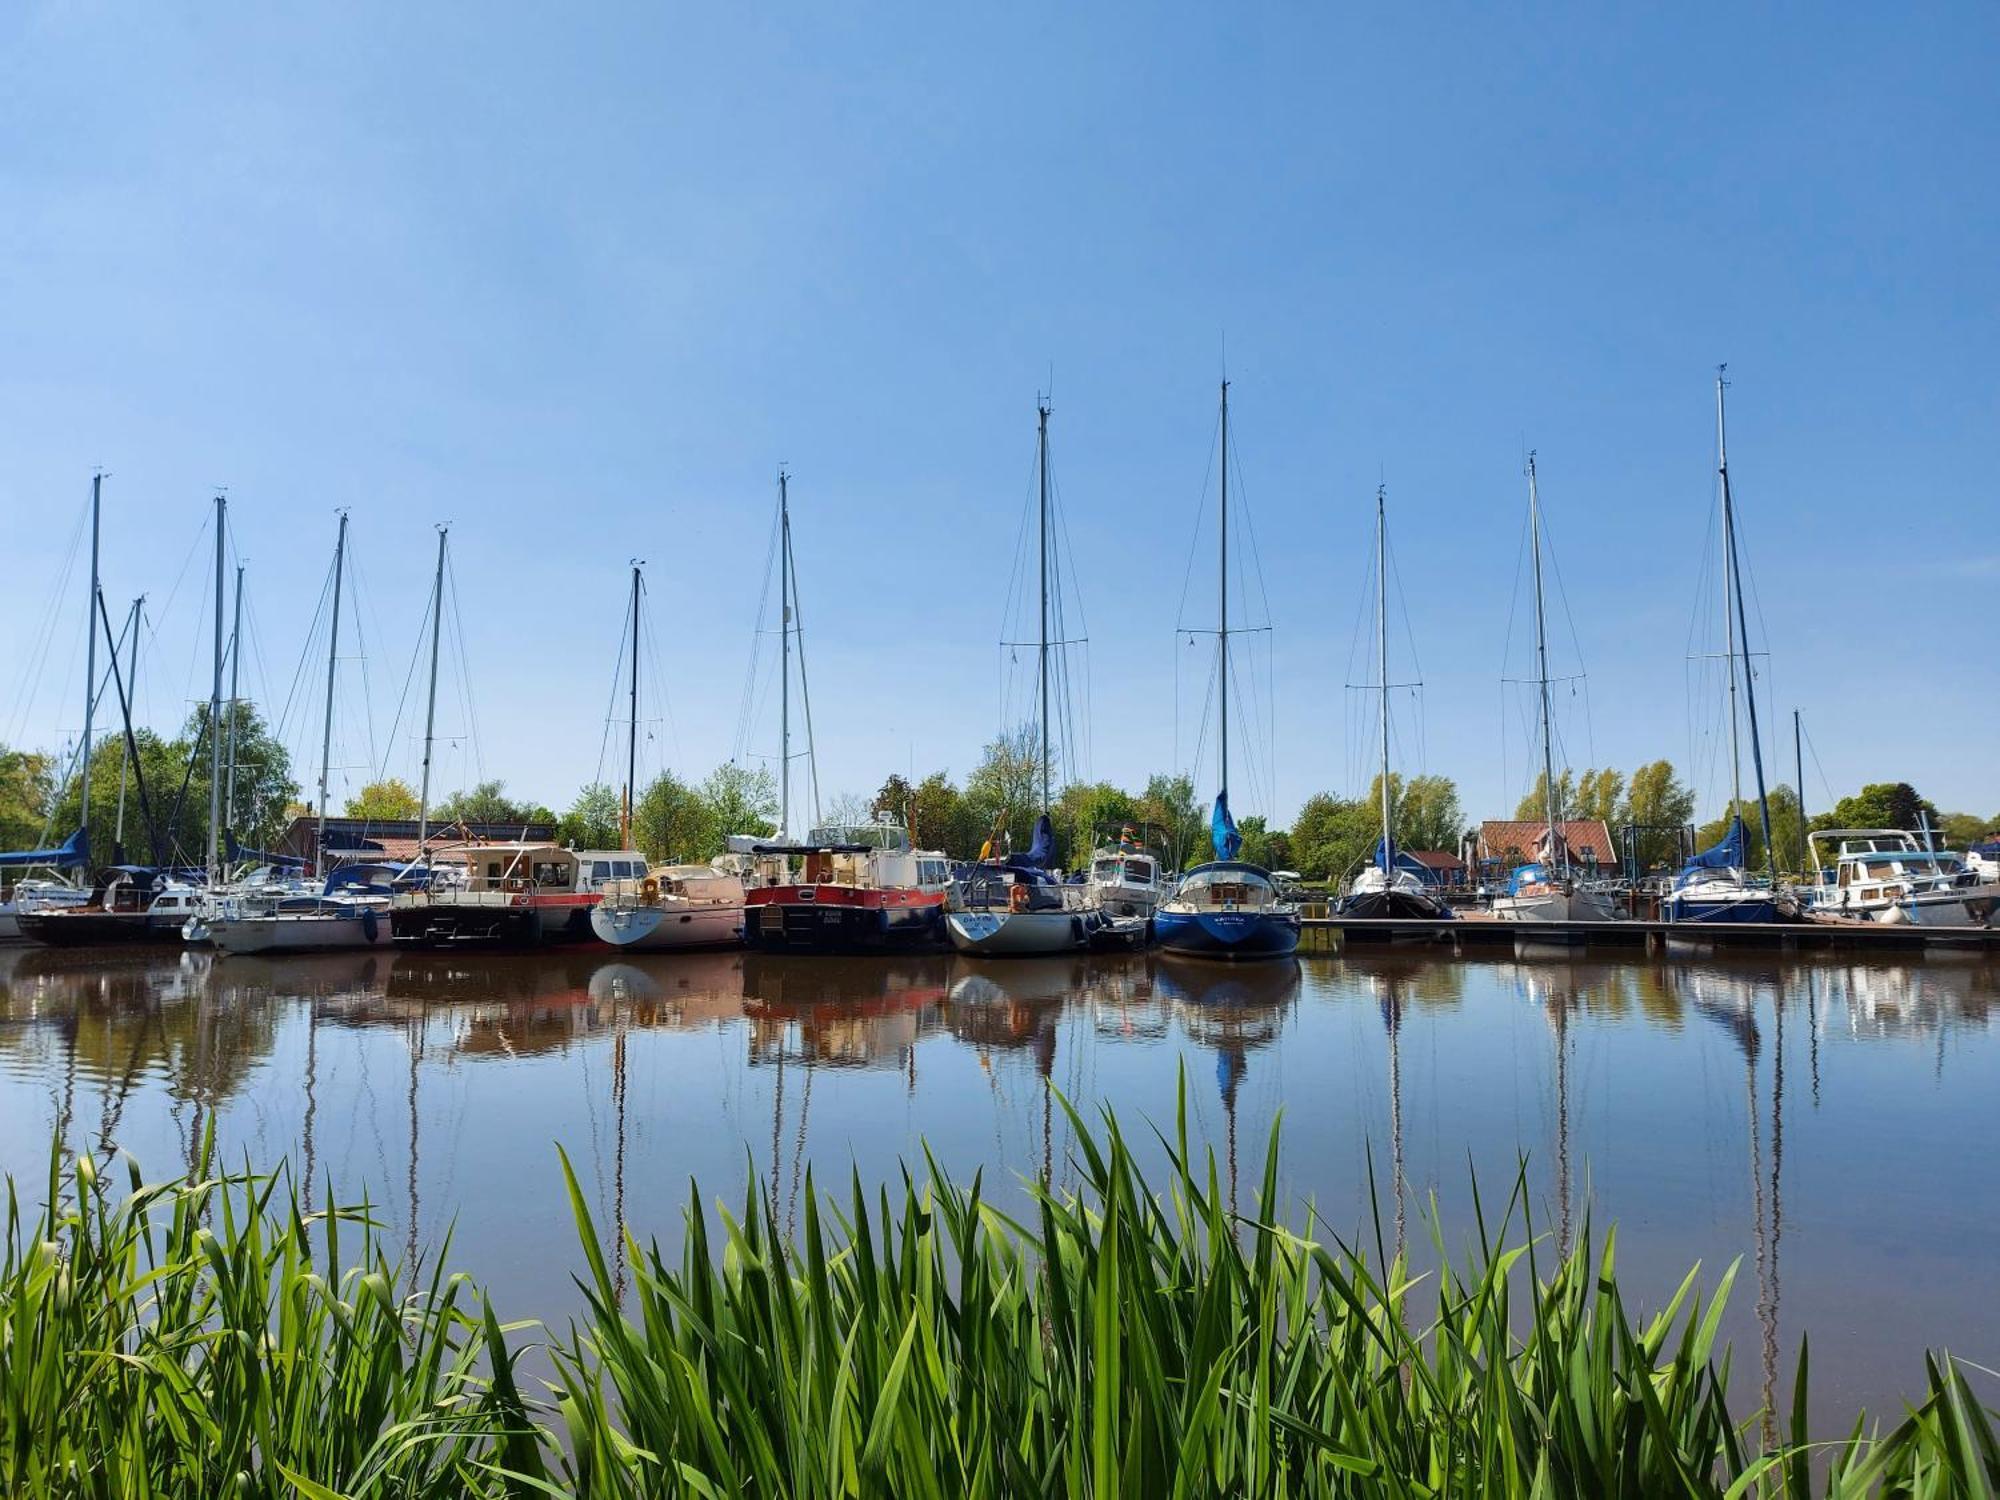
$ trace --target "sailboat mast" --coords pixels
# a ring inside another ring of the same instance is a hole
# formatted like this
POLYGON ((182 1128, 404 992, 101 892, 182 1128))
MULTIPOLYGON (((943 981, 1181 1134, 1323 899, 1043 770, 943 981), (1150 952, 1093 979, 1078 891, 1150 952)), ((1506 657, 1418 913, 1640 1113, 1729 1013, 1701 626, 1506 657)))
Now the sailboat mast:
POLYGON ((314 846, 316 867, 321 874, 325 873, 324 846, 329 788, 331 731, 334 713, 341 598, 343 589, 345 540, 348 526, 348 512, 342 509, 339 513, 333 581, 333 589, 320 773, 318 788, 318 816, 314 846))
POLYGON ((240 657, 244 567, 240 562, 236 569, 234 595, 233 620, 230 641, 230 687, 228 700, 227 742, 227 776, 224 800, 225 826, 233 826, 236 810, 236 789, 239 737, 239 707, 240 657))
MULTIPOLYGON (((122 845, 128 775, 131 769, 131 757, 128 749, 121 753, 119 793, 114 831, 113 851, 116 862, 123 862, 122 845)), ((134 692, 136 688, 142 612, 145 596, 141 596, 133 601, 129 630, 131 642, 128 659, 134 692)))
MULTIPOLYGON (((1545 803, 1550 858, 1554 858, 1558 850, 1556 785, 1553 769, 1552 738, 1540 518, 1535 453, 1531 451, 1527 460, 1530 500, 1531 546, 1532 550, 1542 747, 1544 765, 1545 803)), ((1562 865, 1566 873, 1568 866, 1568 848, 1563 844, 1561 848, 1562 865)))
POLYGON ((1387 639, 1386 634, 1386 542, 1385 487, 1378 485, 1377 504, 1378 643, 1379 680, 1381 685, 1380 704, 1381 762, 1380 771, 1383 866, 1385 879, 1392 875, 1394 865, 1392 837, 1392 796, 1390 778, 1389 736, 1390 730, 1387 639))
POLYGON ((1727 489, 1726 439, 1724 413, 1724 381, 1719 370, 1716 381, 1716 405, 1718 448, 1718 474, 1723 493, 1723 612, 1725 624, 1732 787, 1731 816, 1741 815, 1741 794, 1736 625, 1732 602, 1735 591, 1734 552, 1727 489))
POLYGON ((1046 816, 1050 807, 1049 647, 1048 586, 1049 543, 1048 516, 1047 427, 1050 409, 1046 402, 1038 403, 1039 541, 1039 642, 1038 665, 1040 705, 1040 763, 1041 809, 1046 816))
POLYGON ((438 552, 433 594, 433 610, 427 715, 420 792, 418 853, 420 857, 425 853, 428 831, 428 814, 432 767, 444 569, 449 528, 440 525, 438 552))
POLYGON ((631 619, 632 647, 630 689, 630 722, 628 732, 628 772, 625 790, 622 847, 628 850, 634 848, 632 830, 636 799, 636 758, 640 637, 641 562, 634 562, 632 569, 632 615, 631 619))
POLYGON ((1795 708, 1793 714, 1796 793, 1797 809, 1799 821, 1799 868, 1804 871, 1810 858, 1816 867, 1816 861, 1808 834, 1809 827, 1804 801, 1804 784, 1802 750, 1802 735, 1800 711, 1795 708))
POLYGON ((788 474, 782 467, 778 476, 780 489, 781 639, 781 714, 780 795, 781 813, 779 835, 781 839, 789 837, 790 737, 789 701, 789 669, 792 614, 791 599, 791 551, 788 504, 788 474))
POLYGON ((1228 788, 1228 720, 1229 716, 1228 593, 1228 382, 1225 378, 1221 383, 1220 446, 1221 462, 1220 498, 1219 670, 1220 706, 1219 729, 1220 789, 1226 799, 1228 788))
POLYGON ((1721 481, 1724 527, 1733 592, 1737 637, 1742 653, 1745 706, 1750 726, 1753 766, 1757 787, 1761 826, 1766 848, 1768 870, 1774 887, 1776 883, 1776 853, 1772 846, 1769 804, 1762 763, 1760 735, 1756 711, 1747 622, 1733 520, 1733 502, 1725 456, 1720 449, 1722 394, 1725 383, 1719 368, 1717 379, 1719 451, 1719 472, 1721 481))
POLYGON ((85 697, 80 794, 79 826, 86 830, 85 844, 88 845, 89 802, 94 706, 96 691, 95 665, 98 621, 101 491, 102 474, 100 470, 93 475, 91 510, 91 542, 89 595, 87 599, 87 640, 85 697))
POLYGON ((209 720, 210 739, 209 818, 206 865, 211 883, 219 882, 221 855, 220 834, 222 775, 221 705, 224 634, 223 630, 227 504, 226 496, 219 494, 215 497, 216 517, 212 685, 209 720))

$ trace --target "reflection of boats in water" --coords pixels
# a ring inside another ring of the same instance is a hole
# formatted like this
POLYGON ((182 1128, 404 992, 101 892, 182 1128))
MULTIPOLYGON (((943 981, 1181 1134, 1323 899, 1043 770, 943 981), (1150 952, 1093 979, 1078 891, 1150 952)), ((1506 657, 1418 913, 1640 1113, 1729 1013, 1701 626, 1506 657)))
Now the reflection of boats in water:
POLYGON ((768 955, 752 952, 743 956, 743 1011, 752 1023, 751 1063, 773 1062, 783 1055, 794 1027, 798 1049, 813 1062, 836 1066, 878 1067, 911 1065, 916 1041, 940 1027, 940 1011, 947 994, 951 963, 947 956, 922 957, 892 964, 858 958, 768 955))

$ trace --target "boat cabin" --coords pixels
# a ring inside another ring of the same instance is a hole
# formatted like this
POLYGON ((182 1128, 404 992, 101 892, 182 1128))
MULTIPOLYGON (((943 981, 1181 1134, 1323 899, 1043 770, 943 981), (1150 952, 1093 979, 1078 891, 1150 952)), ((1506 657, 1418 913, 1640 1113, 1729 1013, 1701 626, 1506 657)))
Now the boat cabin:
POLYGON ((487 845, 465 850, 466 888, 469 892, 498 892, 537 889, 553 891, 573 891, 587 888, 579 885, 580 860, 575 852, 554 844, 508 843, 487 845))
POLYGON ((1178 907, 1210 911, 1256 911, 1285 905, 1278 887, 1266 871, 1248 863, 1228 861, 1197 866, 1184 876, 1174 894, 1173 903, 1178 907))
POLYGON ((864 825, 843 827, 831 826, 812 829, 804 842, 798 844, 760 843, 754 849, 759 857, 795 857, 798 861, 797 884, 830 885, 871 889, 908 888, 943 891, 950 882, 950 864, 943 852, 912 850, 907 830, 899 823, 886 820, 864 825))
POLYGON ((1917 836, 1904 830, 1874 829, 1840 830, 1815 830, 1808 836, 1817 853, 1823 840, 1835 846, 1834 862, 1818 867, 1817 884, 1825 892, 1853 892, 1853 899, 1864 902, 1898 897, 1906 890, 1980 884, 1980 876, 1956 852, 1927 848, 1917 836))
POLYGON ((645 856, 636 850, 574 850, 574 854, 579 866, 577 890, 605 890, 613 881, 642 880, 648 875, 648 865, 645 856))

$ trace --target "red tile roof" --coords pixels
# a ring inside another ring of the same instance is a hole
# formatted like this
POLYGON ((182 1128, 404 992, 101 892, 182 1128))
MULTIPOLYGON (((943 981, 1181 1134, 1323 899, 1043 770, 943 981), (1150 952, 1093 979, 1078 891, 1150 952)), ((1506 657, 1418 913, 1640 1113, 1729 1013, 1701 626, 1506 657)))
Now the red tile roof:
POLYGON ((1464 862, 1456 855, 1447 851, 1429 850, 1413 850, 1403 852, 1418 863, 1428 869, 1440 871, 1459 871, 1465 868, 1464 862))
MULTIPOLYGON (((1518 857, 1531 859, 1544 857, 1547 827, 1544 821, 1488 820, 1480 826, 1479 851, 1482 858, 1499 859, 1518 857)), ((1564 821, 1558 824, 1558 831, 1573 861, 1587 861, 1592 855, 1601 867, 1615 867, 1620 860, 1608 828, 1602 819, 1564 821)))

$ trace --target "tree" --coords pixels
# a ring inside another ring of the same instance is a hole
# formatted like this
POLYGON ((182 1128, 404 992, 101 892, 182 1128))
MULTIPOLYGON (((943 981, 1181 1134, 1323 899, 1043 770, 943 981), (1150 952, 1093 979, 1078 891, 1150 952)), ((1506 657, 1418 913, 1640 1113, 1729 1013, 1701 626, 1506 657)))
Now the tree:
POLYGON ((1985 841, 1990 832, 2000 827, 2000 818, 1986 819, 1967 813, 1946 813, 1939 821, 1943 842, 1950 848, 1961 851, 1972 845, 1985 841))
POLYGON ((473 788, 455 792, 443 799, 431 812, 431 822, 445 824, 461 822, 473 824, 523 825, 534 822, 555 821, 545 809, 509 798, 505 793, 505 783, 499 779, 477 783, 473 788))
POLYGON ((747 768, 732 761, 719 765, 704 781, 698 793, 709 817, 718 851, 729 834, 742 834, 769 837, 775 834, 779 802, 775 779, 768 768, 747 768))
POLYGON ((618 848, 621 842, 622 798, 618 790, 604 783, 592 783, 582 788, 568 811, 557 823, 557 838, 572 848, 618 848))
POLYGON ((368 783, 344 805, 347 817, 383 821, 413 820, 419 812, 418 795, 407 783, 396 777, 368 783))
POLYGON ((1684 828, 1692 818, 1695 802, 1694 792, 1681 783, 1669 761, 1662 759, 1637 768, 1630 776, 1620 823, 1638 825, 1636 858, 1642 871, 1672 862, 1678 857, 1679 845, 1672 830, 1684 828))
POLYGON ((908 817, 912 842, 919 847, 940 849, 952 858, 964 859, 976 854, 980 834, 976 818, 948 774, 942 771, 929 774, 911 790, 908 817))
POLYGON ((1871 827, 1918 830, 1926 817, 1934 830, 1942 819, 1935 805, 1920 796, 1909 783, 1898 782, 1865 784, 1858 794, 1840 800, 1831 811, 1812 820, 1815 828, 1852 828, 1871 827))
POLYGON ((1292 865, 1307 879, 1330 882, 1341 878, 1365 861, 1379 839, 1379 806, 1322 792, 1309 797, 1295 820, 1289 838, 1292 865))
MULTIPOLYGON (((1791 787, 1782 784, 1768 789, 1767 798, 1778 866, 1782 871, 1802 868, 1802 825, 1798 797, 1791 787)), ((1762 829, 1762 810, 1754 798, 1745 798, 1739 805, 1725 808, 1719 816, 1697 830, 1695 840, 1697 849, 1712 848, 1727 835, 1732 815, 1740 815, 1746 829, 1744 868, 1751 870, 1765 869, 1768 863, 1762 829)))
POLYGON ((1242 841, 1240 858, 1268 869, 1292 869, 1293 846, 1288 831, 1268 829, 1266 817, 1253 814, 1238 821, 1238 831, 1242 841))
MULTIPOLYGON (((1454 781, 1441 775, 1422 775, 1405 780, 1400 774, 1391 771, 1389 781, 1393 810, 1392 830, 1399 848, 1414 850, 1455 850, 1465 819, 1454 781)), ((1382 777, 1378 773, 1371 782, 1365 805, 1375 810, 1375 826, 1379 840, 1382 777)))
POLYGON ((47 827, 50 806, 54 799, 54 763, 48 755, 0 747, 0 850, 28 850, 39 848, 45 835, 52 833, 59 842, 74 829, 53 830, 47 827))
POLYGON ((1608 825, 1618 823, 1626 779, 1614 769, 1607 767, 1602 769, 1586 770, 1577 783, 1575 801, 1569 816, 1573 818, 1601 820, 1608 825))
POLYGON ((1001 735, 986 746, 981 761, 968 778, 963 796, 985 829, 1001 828, 1011 848, 1024 851, 1028 846, 1034 822, 1040 811, 1040 789, 1038 737, 1033 724, 1024 724, 1001 735))
MULTIPOLYGON (((1548 783, 1546 773, 1538 771, 1532 789, 1517 806, 1515 817, 1517 821, 1544 821, 1548 818, 1547 789, 1548 783)), ((1574 804, 1576 789, 1574 774, 1570 769, 1563 769, 1556 779, 1555 820, 1559 822, 1567 821, 1577 815, 1570 810, 1574 804)))
POLYGON ((875 796, 874 810, 895 815, 907 823, 913 789, 907 779, 896 773, 891 773, 875 796))
POLYGON ((715 853, 716 843, 711 816, 699 792, 669 772, 663 772, 649 784, 640 798, 634 816, 635 841, 652 862, 701 863, 715 853))
POLYGON ((1138 799, 1108 782, 1075 782, 1064 788, 1058 800, 1055 819, 1064 865, 1080 865, 1088 858, 1099 837, 1115 838, 1122 825, 1141 821, 1138 799))
POLYGON ((1164 831, 1169 842, 1168 858, 1181 867, 1200 863, 1211 856, 1207 809, 1197 802, 1191 777, 1157 773, 1150 777, 1137 805, 1141 819, 1164 831))

